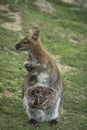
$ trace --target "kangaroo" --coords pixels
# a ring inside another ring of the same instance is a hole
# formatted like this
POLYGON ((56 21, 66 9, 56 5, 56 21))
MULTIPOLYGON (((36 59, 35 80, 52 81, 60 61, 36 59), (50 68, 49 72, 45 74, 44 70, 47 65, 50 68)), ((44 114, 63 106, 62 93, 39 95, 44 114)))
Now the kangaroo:
POLYGON ((41 32, 37 29, 34 29, 30 35, 25 37, 24 39, 19 42, 21 43, 16 44, 15 48, 19 51, 27 51, 28 53, 27 62, 26 60, 25 67, 27 71, 27 74, 24 81, 22 93, 23 93, 23 96, 24 106, 26 110, 26 112, 29 118, 29 123, 33 124, 34 125, 39 122, 49 121, 51 124, 52 125, 56 124, 57 122, 57 120, 60 116, 60 111, 62 110, 64 95, 64 88, 63 83, 61 79, 59 71, 56 64, 54 60, 51 56, 42 45, 42 44, 39 37, 40 33, 41 32))

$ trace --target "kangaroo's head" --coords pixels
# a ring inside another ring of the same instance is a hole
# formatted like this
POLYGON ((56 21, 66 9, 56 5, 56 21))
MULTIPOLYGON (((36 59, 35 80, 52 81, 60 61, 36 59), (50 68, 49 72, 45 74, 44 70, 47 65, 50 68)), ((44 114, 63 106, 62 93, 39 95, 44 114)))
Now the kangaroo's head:
POLYGON ((39 44, 39 40, 37 39, 39 39, 39 35, 40 31, 38 29, 34 29, 31 34, 30 36, 27 36, 23 39, 17 44, 16 44, 15 48, 20 51, 26 51, 30 50, 35 46, 39 44))

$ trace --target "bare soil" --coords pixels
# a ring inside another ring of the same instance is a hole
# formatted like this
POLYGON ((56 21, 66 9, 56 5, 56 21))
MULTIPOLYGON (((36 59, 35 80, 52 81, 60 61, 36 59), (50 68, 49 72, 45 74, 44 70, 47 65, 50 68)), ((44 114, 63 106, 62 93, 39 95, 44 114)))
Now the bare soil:
POLYGON ((87 7, 87 0, 61 0, 64 2, 76 5, 82 7, 87 7))
POLYGON ((37 0, 33 3, 36 5, 42 10, 46 12, 53 13, 55 11, 55 7, 54 9, 53 7, 50 3, 45 0, 37 0))
POLYGON ((11 12, 9 8, 9 5, 0 5, 0 11, 1 11, 5 12, 1 14, 3 14, 3 16, 5 16, 11 19, 14 19, 14 22, 4 22, 0 25, 3 27, 14 31, 21 31, 22 30, 21 21, 22 23, 21 17, 19 13, 20 12, 11 12))

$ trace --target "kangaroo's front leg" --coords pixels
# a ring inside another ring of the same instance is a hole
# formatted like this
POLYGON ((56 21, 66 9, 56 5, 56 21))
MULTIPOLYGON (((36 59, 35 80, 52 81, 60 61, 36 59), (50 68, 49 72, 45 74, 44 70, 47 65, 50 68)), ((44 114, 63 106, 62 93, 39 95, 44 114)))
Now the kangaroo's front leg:
POLYGON ((25 66, 26 70, 31 72, 31 71, 40 69, 40 64, 39 63, 35 64, 30 63, 32 62, 29 62, 25 63, 25 66))
POLYGON ((31 63, 26 63, 25 66, 26 70, 29 71, 33 71, 35 69, 34 65, 33 67, 31 63))

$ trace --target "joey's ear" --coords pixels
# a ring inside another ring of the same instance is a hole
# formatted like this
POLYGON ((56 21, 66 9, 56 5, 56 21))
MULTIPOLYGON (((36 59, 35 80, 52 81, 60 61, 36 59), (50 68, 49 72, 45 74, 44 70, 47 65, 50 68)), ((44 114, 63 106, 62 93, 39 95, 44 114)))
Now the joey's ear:
POLYGON ((40 32, 39 30, 35 30, 33 33, 32 38, 34 41, 38 40, 40 32))

